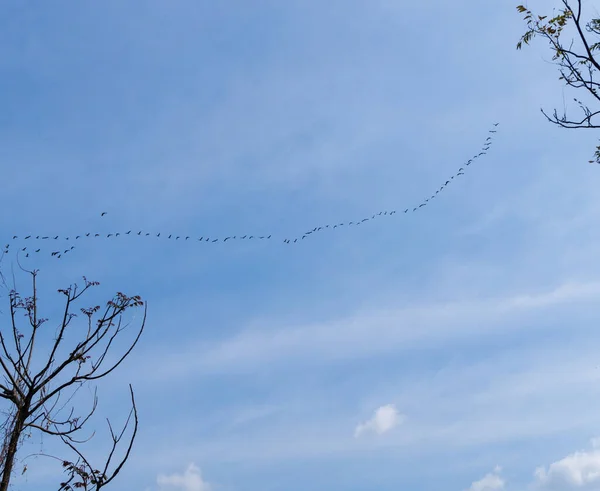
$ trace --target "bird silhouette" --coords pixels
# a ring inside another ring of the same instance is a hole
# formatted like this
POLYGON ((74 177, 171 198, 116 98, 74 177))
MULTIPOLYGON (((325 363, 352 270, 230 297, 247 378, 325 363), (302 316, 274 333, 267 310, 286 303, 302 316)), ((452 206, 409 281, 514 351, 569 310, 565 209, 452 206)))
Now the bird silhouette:
MULTIPOLYGON (((420 204, 412 209, 413 212, 423 207, 432 200, 452 182, 456 177, 465 175, 465 168, 471 165, 478 158, 487 154, 493 143, 493 135, 498 131, 494 130, 489 130, 489 134, 486 138, 480 152, 469 159, 459 168, 457 172, 453 175, 429 197, 424 199, 420 204)), ((317 232, 321 232, 325 229, 334 229, 343 226, 360 225, 377 217, 392 215, 396 213, 395 209, 391 211, 383 210, 361 219, 333 224, 327 224, 315 227, 305 232, 300 236, 292 239, 288 238, 282 241, 287 244, 308 238, 317 232)), ((238 238, 251 240, 255 239, 264 240, 265 238, 270 239, 271 235, 266 236, 264 235, 256 236, 247 234, 242 236, 229 236, 222 238, 213 238, 211 242, 226 242, 238 238)), ((97 233, 92 236, 97 237, 103 236, 107 238, 118 237, 123 233, 115 232, 111 232, 105 236, 97 233)), ((167 238, 178 240, 184 237, 169 234, 167 238)), ((51 238, 57 240, 60 238, 69 241, 71 237, 63 237, 58 235, 51 238)), ((29 240, 33 238, 33 234, 21 237, 21 240, 29 240)), ((72 249, 68 249, 64 252, 56 251, 55 255, 59 257, 72 249)), ((211 239, 202 237, 197 240, 209 242, 211 239)), ((77 240, 83 236, 83 234, 74 235, 74 239, 77 240)), ((132 232, 131 229, 123 234, 129 236, 132 232)), ((42 240, 46 240, 51 237, 43 235, 42 240)), ((20 236, 14 235, 12 240, 17 240, 20 236)), ((136 235, 141 236, 143 232, 140 230, 136 235)), ((404 211, 405 215, 411 208, 407 208, 404 211)), ((160 232, 155 235, 159 238, 162 236, 160 232)), ((493 124, 494 128, 500 124, 498 122, 493 124)), ((190 236, 185 236, 185 241, 189 240, 190 236)), ((107 215, 107 212, 102 212, 101 216, 107 215)), ((89 237, 92 233, 86 233, 85 236, 89 237)), ((145 233, 146 238, 152 233, 145 233)), ((40 239, 39 235, 34 238, 40 239)))
POLYGON ((106 212, 102 212, 101 215, 102 217, 106 215, 108 213, 106 212))

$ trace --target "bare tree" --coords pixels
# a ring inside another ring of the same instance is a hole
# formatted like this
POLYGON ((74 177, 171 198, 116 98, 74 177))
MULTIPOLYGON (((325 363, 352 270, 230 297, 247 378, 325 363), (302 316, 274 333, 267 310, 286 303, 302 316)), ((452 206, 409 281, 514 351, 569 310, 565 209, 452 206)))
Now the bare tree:
POLYGON ((119 292, 103 307, 97 306, 77 309, 83 316, 81 324, 75 327, 77 315, 74 311, 83 295, 98 283, 83 278, 84 286, 80 289, 76 284, 57 291, 65 297, 60 321, 54 335, 46 344, 46 349, 41 349, 43 336, 49 334, 47 320, 38 315, 37 271, 27 271, 31 278, 32 295, 24 298, 12 288, 9 293, 9 328, 4 328, 0 323, 0 398, 8 402, 9 410, 4 413, 6 418, 0 429, 0 491, 7 491, 15 469, 16 457, 25 437, 36 431, 60 440, 69 456, 43 455, 58 459, 68 478, 59 484, 59 490, 99 490, 115 478, 129 457, 138 427, 138 418, 133 390, 130 384, 131 409, 122 430, 116 432, 107 418, 108 426, 112 442, 110 451, 101 464, 93 465, 90 457, 85 455, 80 445, 90 440, 94 433, 86 438, 80 438, 79 434, 96 410, 98 400, 95 389, 90 411, 83 416, 75 416, 72 399, 81 387, 106 376, 118 367, 131 352, 143 332, 146 318, 146 306, 139 296, 131 297, 119 292), (109 360, 109 352, 116 338, 129 325, 122 319, 127 310, 143 306, 143 316, 134 338, 122 354, 109 360), (117 450, 132 422, 133 426, 121 456, 117 458, 117 450), (24 313, 25 320, 23 328, 18 315, 24 313))
MULTIPOLYGON (((544 15, 537 15, 522 5, 517 6, 517 10, 524 14, 528 29, 517 44, 517 49, 521 49, 523 44, 528 44, 536 36, 541 36, 547 40, 553 53, 552 59, 559 67, 560 75, 559 79, 564 81, 566 85, 578 89, 583 89, 594 106, 600 108, 600 83, 599 79, 600 65, 597 52, 600 48, 600 18, 594 17, 587 21, 582 18, 582 0, 562 0, 563 8, 550 18, 544 15)), ((542 109, 542 112, 550 122, 565 128, 600 128, 596 117, 600 114, 600 109, 595 109, 577 99, 574 99, 581 111, 581 117, 572 119, 567 116, 565 107, 561 116, 555 108, 551 116, 542 109)), ((594 154, 595 160, 589 160, 600 164, 600 145, 598 145, 594 154)))

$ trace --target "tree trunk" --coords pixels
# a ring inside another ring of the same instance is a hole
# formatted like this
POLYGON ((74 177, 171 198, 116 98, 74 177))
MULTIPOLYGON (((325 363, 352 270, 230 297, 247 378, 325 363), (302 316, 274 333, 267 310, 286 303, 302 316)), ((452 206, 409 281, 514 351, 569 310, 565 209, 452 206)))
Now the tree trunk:
POLYGON ((17 411, 13 428, 10 431, 10 438, 5 449, 5 459, 2 477, 0 484, 0 491, 8 491, 8 489, 16 455, 18 448, 18 443, 24 428, 27 415, 27 409, 23 407, 17 411))

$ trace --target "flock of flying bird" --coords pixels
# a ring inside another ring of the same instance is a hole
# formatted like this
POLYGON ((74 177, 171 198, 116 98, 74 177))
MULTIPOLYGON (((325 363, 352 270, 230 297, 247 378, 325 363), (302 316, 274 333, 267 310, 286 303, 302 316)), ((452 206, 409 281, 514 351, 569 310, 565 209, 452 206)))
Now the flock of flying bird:
MULTIPOLYGON (((226 242, 236 240, 274 240, 274 235, 252 235, 248 234, 223 237, 209 237, 205 236, 197 237, 166 234, 130 230, 123 233, 118 232, 105 234, 93 233, 89 232, 67 237, 62 237, 58 235, 29 235, 21 237, 14 235, 11 242, 6 245, 1 255, 9 253, 11 244, 21 240, 21 245, 16 246, 18 253, 26 257, 47 250, 41 247, 29 245, 32 241, 57 241, 61 239, 72 243, 73 240, 78 242, 90 238, 116 238, 122 236, 154 237, 175 240, 203 242, 211 243, 226 242), (28 245, 23 245, 26 240, 28 245)), ((448 179, 431 195, 415 206, 398 210, 389 210, 381 211, 361 219, 319 226, 313 228, 294 238, 285 238, 281 241, 286 244, 294 244, 302 241, 319 232, 336 229, 339 227, 358 226, 372 220, 386 216, 391 216, 398 213, 402 214, 414 213, 426 206, 455 179, 464 175, 466 169, 480 157, 486 154, 492 145, 493 135, 497 130, 491 129, 480 152, 476 154, 460 167, 457 172, 448 179)), ((75 244, 64 248, 53 247, 50 256, 59 259, 75 249, 75 244)), ((105 216, 108 212, 102 212, 101 217, 105 216)), ((500 123, 494 123, 494 129, 500 123)))

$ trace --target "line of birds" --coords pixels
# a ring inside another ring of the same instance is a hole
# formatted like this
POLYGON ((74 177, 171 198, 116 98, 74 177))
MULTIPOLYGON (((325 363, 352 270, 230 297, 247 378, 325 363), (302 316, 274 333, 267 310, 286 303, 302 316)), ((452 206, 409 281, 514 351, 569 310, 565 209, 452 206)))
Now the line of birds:
MULTIPOLYGON (((493 136, 488 136, 483 145, 480 152, 476 154, 460 167, 457 172, 448 179, 430 196, 426 198, 416 206, 399 210, 390 210, 380 211, 362 219, 319 226, 313 228, 294 238, 284 238, 282 243, 289 244, 296 243, 305 239, 316 233, 335 229, 346 226, 357 226, 369 221, 386 216, 390 216, 400 213, 406 214, 416 212, 424 207, 449 185, 456 178, 465 174, 466 168, 473 164, 475 160, 486 154, 492 144, 493 136)), ((205 242, 213 243, 222 242, 227 242, 231 240, 269 240, 273 238, 273 234, 265 235, 235 235, 217 238, 213 238, 202 236, 198 238, 187 235, 183 236, 173 234, 149 233, 151 232, 129 230, 123 233, 118 232, 106 234, 92 233, 90 232, 73 236, 63 237, 57 235, 53 236, 29 235, 22 237, 14 235, 11 241, 24 240, 56 240, 63 239, 67 241, 89 238, 116 238, 122 236, 138 236, 163 238, 175 240, 205 242)), ((51 251, 50 255, 59 259, 74 250, 76 246, 72 245, 64 249, 60 248, 51 251)), ((19 253, 24 252, 26 257, 30 257, 30 253, 39 253, 44 249, 40 247, 25 247, 19 248, 19 253)), ((7 243, 2 254, 9 253, 10 243, 7 243)), ((496 128, 488 131, 492 135, 496 133, 496 128)), ((102 212, 101 217, 107 216, 107 212, 102 212)), ((493 127, 497 127, 500 123, 494 123, 493 127)))

